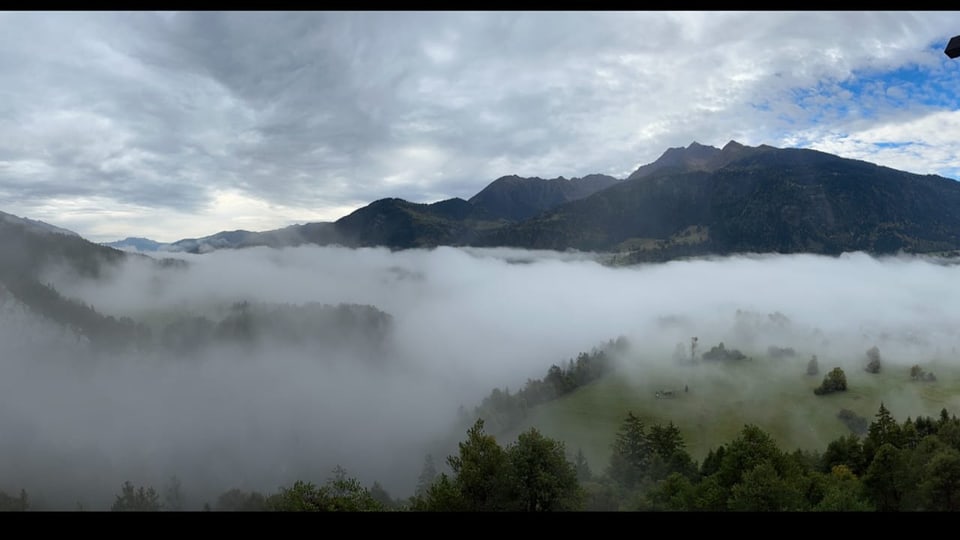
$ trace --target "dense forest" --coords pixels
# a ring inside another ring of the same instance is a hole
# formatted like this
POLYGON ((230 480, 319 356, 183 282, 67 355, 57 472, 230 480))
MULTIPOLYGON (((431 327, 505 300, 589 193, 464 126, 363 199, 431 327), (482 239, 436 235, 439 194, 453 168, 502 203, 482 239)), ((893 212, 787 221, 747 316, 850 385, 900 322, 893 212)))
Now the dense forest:
MULTIPOLYGON (((479 418, 468 430, 456 454, 446 457, 447 472, 440 472, 431 454, 426 456, 415 494, 407 498, 392 498, 376 481, 368 488, 338 466, 323 485, 301 480, 270 494, 233 488, 223 492, 215 501, 203 502, 202 510, 229 511, 625 511, 960 511, 960 419, 943 409, 939 417, 919 417, 898 422, 882 403, 864 437, 852 434, 834 440, 820 452, 781 449, 764 429, 746 424, 736 438, 716 446, 700 464, 691 459, 677 425, 649 424, 630 411, 626 412, 607 463, 592 468, 580 452, 571 455, 563 442, 546 437, 534 427, 520 434, 516 441, 502 447, 479 418)), ((186 509, 182 481, 174 476, 162 489, 123 483, 110 511, 176 511, 186 509)), ((44 510, 32 505, 27 490, 10 493, 0 492, 0 509, 10 511, 44 510)))

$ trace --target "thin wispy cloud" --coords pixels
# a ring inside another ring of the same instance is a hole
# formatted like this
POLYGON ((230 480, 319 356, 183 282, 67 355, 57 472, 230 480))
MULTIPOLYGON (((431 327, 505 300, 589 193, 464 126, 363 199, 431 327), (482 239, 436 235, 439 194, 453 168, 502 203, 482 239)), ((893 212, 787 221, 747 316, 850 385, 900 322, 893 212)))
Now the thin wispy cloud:
POLYGON ((496 177, 508 174, 575 177, 597 172, 623 177, 669 148, 697 142, 719 146, 734 138, 743 144, 810 147, 910 171, 957 177, 958 141, 948 136, 956 121, 960 66, 942 53, 946 40, 960 31, 960 12, 337 12, 17 13, 0 13, 0 209, 68 227, 95 241, 137 235, 168 241, 238 228, 260 230, 309 221, 333 220, 375 199, 394 196, 420 202, 473 195, 496 177))

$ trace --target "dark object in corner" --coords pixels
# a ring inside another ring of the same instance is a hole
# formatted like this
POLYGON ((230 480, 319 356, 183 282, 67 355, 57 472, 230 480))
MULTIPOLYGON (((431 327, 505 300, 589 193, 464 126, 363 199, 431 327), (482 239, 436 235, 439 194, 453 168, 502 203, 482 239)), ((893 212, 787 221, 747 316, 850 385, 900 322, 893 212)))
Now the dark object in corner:
POLYGON ((960 35, 951 38, 944 51, 946 55, 952 59, 954 59, 960 56, 960 35))

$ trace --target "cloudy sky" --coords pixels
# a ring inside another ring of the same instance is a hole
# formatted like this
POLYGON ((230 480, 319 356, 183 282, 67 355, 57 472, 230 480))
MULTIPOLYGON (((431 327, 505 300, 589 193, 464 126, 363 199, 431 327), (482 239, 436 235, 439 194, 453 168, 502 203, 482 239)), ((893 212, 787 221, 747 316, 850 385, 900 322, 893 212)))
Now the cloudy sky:
POLYGON ((812 148, 915 172, 960 178, 960 63, 942 53, 948 39, 960 33, 960 12, 676 12, 364 12, 308 13, 0 12, 0 210, 65 226, 96 242, 143 235, 164 242, 234 229, 265 230, 302 222, 334 220, 380 197, 400 197, 420 203, 472 195, 501 175, 576 177, 598 172, 623 177, 671 147, 697 142, 720 147, 731 139, 746 144, 812 148))

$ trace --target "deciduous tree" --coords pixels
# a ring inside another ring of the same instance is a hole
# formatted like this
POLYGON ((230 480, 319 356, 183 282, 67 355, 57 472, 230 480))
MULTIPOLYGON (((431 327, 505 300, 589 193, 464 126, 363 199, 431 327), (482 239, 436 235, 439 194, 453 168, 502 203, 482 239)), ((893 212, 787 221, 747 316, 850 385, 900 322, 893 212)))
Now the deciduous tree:
POLYGON ((348 476, 346 470, 338 466, 333 470, 333 475, 323 486, 317 486, 310 482, 298 480, 289 488, 281 488, 280 493, 272 496, 267 500, 267 508, 278 511, 346 511, 350 512, 369 511, 381 511, 385 509, 357 479, 348 476))
POLYGON ((844 371, 839 367, 834 367, 825 377, 820 387, 815 389, 814 393, 818 395, 823 395, 847 390, 847 381, 844 371))
POLYGON ((462 498, 467 510, 473 511, 503 510, 505 499, 505 477, 504 472, 507 465, 507 455, 492 435, 484 433, 484 423, 482 419, 478 419, 467 433, 467 440, 459 443, 459 455, 448 457, 448 462, 454 474, 453 481, 462 498))
POLYGON ((509 465, 507 475, 509 498, 509 509, 531 512, 538 511, 558 511, 579 509, 583 501, 583 494, 577 480, 577 472, 575 466, 566 459, 563 443, 544 436, 534 427, 518 436, 518 440, 507 448, 506 452, 509 465))

